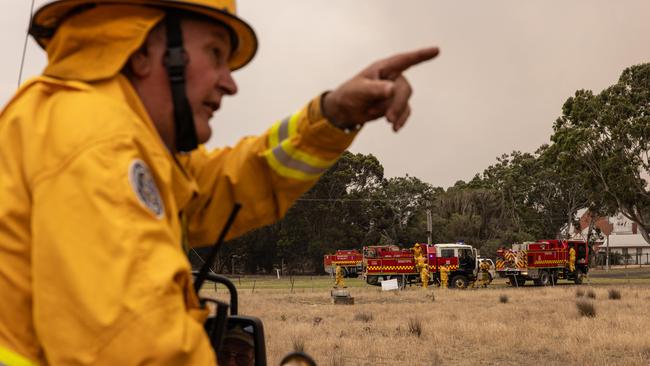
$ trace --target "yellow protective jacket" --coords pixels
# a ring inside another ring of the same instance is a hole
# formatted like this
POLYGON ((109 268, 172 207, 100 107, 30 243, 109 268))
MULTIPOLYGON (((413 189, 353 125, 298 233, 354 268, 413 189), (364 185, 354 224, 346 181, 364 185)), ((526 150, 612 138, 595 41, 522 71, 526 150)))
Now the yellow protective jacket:
POLYGON ((215 365, 215 357, 201 325, 205 316, 193 292, 189 264, 181 245, 185 231, 190 245, 208 245, 215 241, 235 201, 244 205, 230 233, 230 238, 279 219, 302 193, 306 191, 349 145, 354 136, 337 129, 321 116, 319 97, 293 116, 275 124, 263 136, 245 138, 234 147, 209 152, 203 147, 190 154, 174 157, 168 152, 129 81, 121 75, 98 82, 67 81, 43 76, 26 83, 0 115, 0 357, 0 365, 215 365), (188 219, 184 231, 181 217, 188 219))

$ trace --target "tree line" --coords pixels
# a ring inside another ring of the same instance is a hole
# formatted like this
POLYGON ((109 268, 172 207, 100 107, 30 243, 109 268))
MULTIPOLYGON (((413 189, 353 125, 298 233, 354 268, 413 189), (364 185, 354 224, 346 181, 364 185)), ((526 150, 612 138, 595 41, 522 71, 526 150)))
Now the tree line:
MULTIPOLYGON (((218 272, 229 272, 232 266, 248 273, 271 273, 280 266, 294 273, 322 272, 323 255, 339 249, 358 249, 366 245, 396 244, 405 247, 427 240, 427 210, 431 216, 433 243, 463 241, 480 249, 482 255, 494 257, 497 248, 518 242, 547 238, 561 238, 574 221, 578 210, 588 208, 594 217, 619 212, 637 224, 647 241, 650 227, 650 197, 647 184, 650 171, 649 149, 650 135, 650 63, 630 67, 623 72, 617 83, 596 94, 588 90, 579 90, 564 103, 561 114, 554 123, 550 141, 533 152, 514 151, 498 157, 493 164, 467 182, 461 181, 446 189, 434 186, 413 176, 387 178, 379 160, 371 154, 344 153, 340 160, 291 208, 283 220, 231 241, 222 248, 215 266, 218 272)), ((195 252, 191 257, 194 264, 201 263, 195 252)), ((591 224, 594 235, 599 235, 593 220, 591 224)))

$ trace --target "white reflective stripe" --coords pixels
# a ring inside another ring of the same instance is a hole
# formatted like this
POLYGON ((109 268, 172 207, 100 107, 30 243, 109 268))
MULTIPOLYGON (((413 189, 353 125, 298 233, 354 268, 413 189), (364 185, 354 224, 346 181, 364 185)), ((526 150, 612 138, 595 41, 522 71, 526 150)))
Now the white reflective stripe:
POLYGON ((299 171, 308 175, 320 175, 324 173, 330 167, 315 167, 303 161, 295 159, 288 154, 282 147, 282 144, 272 149, 273 155, 279 163, 288 168, 299 171))

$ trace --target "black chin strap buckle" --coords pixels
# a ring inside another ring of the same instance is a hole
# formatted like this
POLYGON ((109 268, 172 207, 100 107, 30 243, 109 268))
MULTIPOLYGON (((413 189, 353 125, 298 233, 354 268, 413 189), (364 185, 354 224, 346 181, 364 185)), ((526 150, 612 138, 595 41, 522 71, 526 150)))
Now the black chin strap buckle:
POLYGON ((164 60, 164 64, 167 70, 169 78, 172 83, 185 82, 185 68, 188 63, 188 58, 186 53, 183 47, 173 47, 167 49, 165 55, 164 60))

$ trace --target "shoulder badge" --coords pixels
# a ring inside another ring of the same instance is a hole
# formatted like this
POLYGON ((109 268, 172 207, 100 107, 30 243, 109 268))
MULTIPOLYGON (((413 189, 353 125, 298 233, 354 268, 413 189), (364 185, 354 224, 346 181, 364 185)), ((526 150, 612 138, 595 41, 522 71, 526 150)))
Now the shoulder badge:
POLYGON ((150 170, 144 161, 136 159, 131 162, 129 169, 129 181, 140 203, 148 209, 159 219, 163 217, 164 211, 164 205, 157 187, 150 170))

